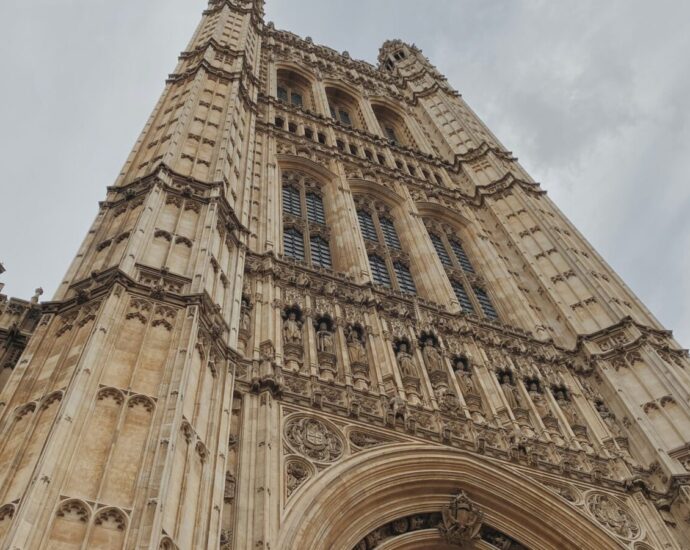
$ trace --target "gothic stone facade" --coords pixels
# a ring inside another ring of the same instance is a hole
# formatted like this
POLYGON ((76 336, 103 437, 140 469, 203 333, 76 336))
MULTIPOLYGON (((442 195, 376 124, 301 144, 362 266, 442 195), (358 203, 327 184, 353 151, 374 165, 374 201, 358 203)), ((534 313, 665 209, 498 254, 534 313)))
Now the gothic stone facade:
POLYGON ((447 548, 508 549, 681 549, 690 547, 690 364, 685 353, 416 47, 395 40, 382 45, 378 68, 264 23, 262 0, 212 0, 115 184, 109 188, 92 227, 51 302, 0 301, 0 547, 15 549, 303 549, 346 550, 447 548))

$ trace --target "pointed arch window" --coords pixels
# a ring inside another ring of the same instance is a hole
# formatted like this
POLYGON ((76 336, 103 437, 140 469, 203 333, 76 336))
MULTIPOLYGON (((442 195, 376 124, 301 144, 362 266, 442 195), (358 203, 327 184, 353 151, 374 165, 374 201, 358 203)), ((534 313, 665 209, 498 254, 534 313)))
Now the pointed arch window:
POLYGON ((467 313, 484 315, 487 319, 499 320, 498 313, 494 306, 481 278, 477 275, 474 266, 461 241, 451 229, 445 228, 437 224, 430 224, 429 235, 434 248, 449 278, 454 293, 463 311, 467 313))
POLYGON ((367 248, 369 263, 374 283, 409 294, 416 294, 416 286, 409 267, 409 258, 402 249, 401 243, 394 223, 385 207, 372 208, 370 202, 363 198, 358 201, 357 215, 361 231, 367 248))
POLYGON ((307 176, 298 172, 290 172, 283 173, 282 188, 283 238, 283 249, 285 256, 312 266, 332 270, 332 258, 329 240, 329 232, 322 193, 318 183, 307 176))

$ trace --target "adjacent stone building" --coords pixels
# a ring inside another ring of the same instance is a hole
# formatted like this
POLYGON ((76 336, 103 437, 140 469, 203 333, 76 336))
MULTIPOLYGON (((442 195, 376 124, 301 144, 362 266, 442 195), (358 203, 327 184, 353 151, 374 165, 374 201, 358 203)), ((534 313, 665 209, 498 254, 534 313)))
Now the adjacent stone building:
POLYGON ((99 207, 97 217, 51 302, 0 300, 0 547, 15 549, 261 549, 270 550, 533 549, 681 549, 690 547, 690 386, 687 355, 416 47, 394 39, 382 45, 378 68, 264 23, 262 0, 212 0, 123 169, 99 207))

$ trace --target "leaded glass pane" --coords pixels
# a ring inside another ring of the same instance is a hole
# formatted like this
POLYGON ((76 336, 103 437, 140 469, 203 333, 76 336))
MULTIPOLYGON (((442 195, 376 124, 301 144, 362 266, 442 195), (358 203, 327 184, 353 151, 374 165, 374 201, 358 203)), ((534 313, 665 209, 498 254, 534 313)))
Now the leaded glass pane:
POLYGON ((277 91, 277 95, 278 99, 287 102, 288 100, 288 93, 287 89, 281 86, 278 86, 277 91))

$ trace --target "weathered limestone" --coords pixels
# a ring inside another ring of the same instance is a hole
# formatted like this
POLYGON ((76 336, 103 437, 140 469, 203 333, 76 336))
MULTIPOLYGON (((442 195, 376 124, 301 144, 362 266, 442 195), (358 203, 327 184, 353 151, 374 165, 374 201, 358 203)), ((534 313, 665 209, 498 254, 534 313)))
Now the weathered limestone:
POLYGON ((140 548, 163 549, 470 549, 687 548, 690 544, 690 385, 687 354, 605 263, 417 48, 396 40, 383 44, 378 68, 264 23, 262 0, 211 0, 195 33, 52 301, 0 299, 0 547, 16 549, 140 548))

